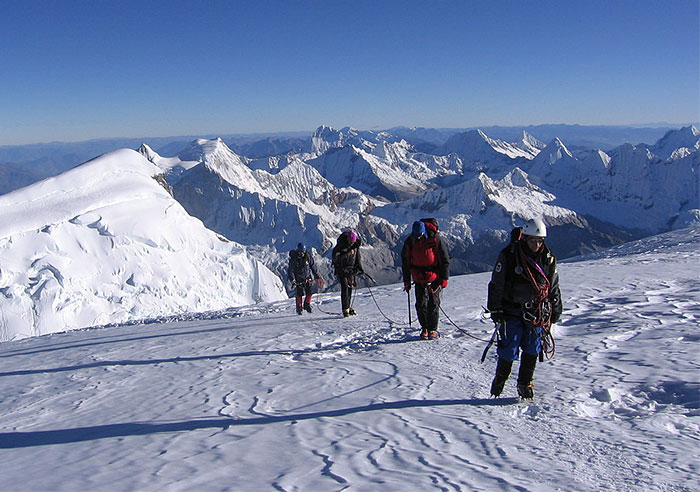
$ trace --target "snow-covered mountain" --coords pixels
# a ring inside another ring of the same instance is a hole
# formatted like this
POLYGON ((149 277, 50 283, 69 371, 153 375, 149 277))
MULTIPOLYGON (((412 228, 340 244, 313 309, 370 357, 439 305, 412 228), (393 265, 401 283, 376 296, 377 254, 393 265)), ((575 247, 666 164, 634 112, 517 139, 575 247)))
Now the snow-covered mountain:
POLYGON ((62 174, 0 197, 0 253, 3 259, 0 269, 0 310, 2 314, 1 340, 189 312, 199 312, 284 298, 282 283, 261 262, 249 256, 243 247, 206 229, 199 219, 192 218, 169 193, 160 169, 135 151, 125 149, 104 155, 62 174))
POLYGON ((481 271, 490 269, 501 244, 506 240, 512 227, 535 217, 541 217, 549 224, 555 238, 549 242, 555 246, 557 242, 557 229, 568 228, 590 230, 590 226, 584 217, 572 210, 551 204, 556 196, 530 182, 526 173, 518 167, 500 179, 493 179, 483 172, 473 178, 453 186, 428 192, 417 198, 375 209, 372 213, 399 225, 399 230, 407 231, 415 219, 430 216, 438 219, 442 237, 447 242, 452 260, 451 269, 456 272, 465 271, 481 271))
MULTIPOLYGON (((248 160, 236 154, 220 140, 197 140, 175 159, 162 158, 143 146, 141 152, 164 170, 175 197, 189 213, 201 219, 208 228, 245 245, 268 265, 280 278, 286 278, 288 252, 301 241, 322 254, 333 247, 335 238, 346 228, 362 225, 381 241, 395 241, 394 232, 380 218, 368 216, 370 210, 384 203, 351 187, 336 187, 325 178, 315 168, 296 156, 287 156, 283 167, 272 172, 265 169, 250 169, 248 160)), ((384 264, 393 260, 380 250, 375 256, 371 251, 366 255, 368 263, 384 264)), ((329 281, 329 267, 327 259, 319 261, 319 267, 329 281)))
POLYGON ((695 127, 688 127, 668 134, 654 146, 636 146, 625 144, 606 153, 602 151, 590 151, 574 156, 559 139, 555 139, 533 160, 528 172, 557 194, 557 203, 621 227, 639 229, 647 234, 658 232, 674 227, 685 227, 688 222, 682 218, 697 214, 699 208, 700 150, 700 134, 695 127), (679 146, 671 151, 671 142, 679 146))
MULTIPOLYGON (((540 150, 527 169, 532 175, 544 178, 552 178, 549 180, 565 180, 571 178, 575 181, 582 177, 582 172, 590 171, 587 166, 579 166, 579 160, 575 158, 560 139, 556 138, 551 142, 540 150)), ((585 164, 595 166, 597 163, 590 161, 585 164)))
POLYGON ((318 169, 323 176, 337 186, 351 186, 369 195, 378 196, 390 201, 398 201, 414 197, 434 188, 440 182, 446 178, 462 175, 462 159, 456 154, 441 156, 419 152, 404 140, 380 139, 373 141, 365 141, 358 145, 354 144, 330 147, 328 151, 316 157, 310 156, 301 156, 308 163, 318 169))
MULTIPOLYGON (((162 156, 174 156, 193 140, 200 138, 212 139, 219 136, 239 155, 254 159, 264 159, 271 156, 282 157, 289 153, 311 153, 312 131, 270 134, 205 135, 166 137, 115 138, 66 143, 58 142, 39 144, 0 146, 0 176, 4 173, 6 177, 10 169, 23 174, 22 179, 5 179, 0 192, 6 193, 48 177, 59 174, 98 155, 122 148, 137 148, 145 141, 162 156)), ((548 142, 557 137, 566 142, 571 150, 610 149, 625 143, 656 142, 675 127, 629 127, 562 125, 538 125, 515 127, 491 126, 461 129, 457 128, 448 129, 396 127, 379 131, 356 131, 362 138, 372 141, 380 139, 392 142, 404 139, 417 151, 434 155, 440 146, 455 134, 478 129, 493 138, 519 145, 523 132, 533 135, 540 141, 548 142)))
POLYGON ((455 153, 461 157, 469 168, 476 171, 488 171, 499 172, 506 168, 513 168, 513 162, 519 159, 532 159, 537 153, 538 146, 535 139, 523 133, 522 141, 514 144, 491 138, 481 131, 481 129, 453 135, 440 149, 440 154, 446 154, 455 153))
POLYGON ((340 130, 336 130, 330 127, 324 125, 316 129, 311 138, 311 154, 320 155, 332 148, 339 148, 353 143, 361 143, 359 138, 359 132, 353 128, 347 127, 340 130))
POLYGON ((494 347, 482 364, 480 358, 494 327, 480 318, 490 273, 454 276, 443 293, 439 340, 418 341, 415 317, 409 325, 407 297, 400 283, 367 289, 362 284, 355 297, 356 317, 342 318, 338 293, 314 296, 314 314, 297 315, 290 300, 141 325, 79 331, 0 343, 2 418, 0 422, 0 490, 18 492, 55 491, 385 491, 688 492, 698 490, 697 448, 700 441, 700 385, 698 379, 700 291, 697 287, 697 268, 700 257, 700 228, 646 238, 559 265, 564 313, 552 330, 557 344, 554 359, 537 364, 533 401, 518 401, 515 385, 518 361, 501 397, 488 398, 496 364, 494 347))
POLYGON ((346 127, 340 130, 337 130, 331 127, 323 125, 316 129, 311 137, 311 154, 317 156, 322 154, 333 148, 339 148, 351 145, 361 148, 367 149, 371 149, 378 143, 383 141, 394 142, 401 140, 400 138, 390 132, 382 131, 378 132, 370 131, 360 131, 351 127, 346 127))
POLYGON ((576 222, 580 220, 576 212, 548 204, 556 197, 534 185, 529 181, 526 173, 517 168, 499 180, 495 180, 483 173, 472 179, 449 188, 432 191, 417 198, 377 209, 375 213, 385 217, 399 218, 400 222, 407 225, 414 220, 417 213, 422 216, 430 213, 440 220, 442 236, 462 237, 473 240, 476 234, 486 230, 510 229, 514 215, 526 220, 535 217, 542 217, 553 226, 563 222, 576 222))
POLYGON ((389 201, 393 201, 417 195, 427 190, 430 184, 409 174, 401 172, 396 165, 397 160, 395 155, 389 153, 396 151, 400 144, 389 144, 382 142, 369 151, 352 146, 331 149, 317 158, 307 161, 310 165, 318 169, 319 173, 336 186, 350 186, 372 196, 377 196, 389 201), (374 149, 383 154, 373 154, 374 149))
POLYGON ((700 131, 694 125, 682 128, 679 130, 669 130, 657 143, 652 146, 648 146, 653 153, 662 159, 675 159, 684 157, 700 149, 700 131))

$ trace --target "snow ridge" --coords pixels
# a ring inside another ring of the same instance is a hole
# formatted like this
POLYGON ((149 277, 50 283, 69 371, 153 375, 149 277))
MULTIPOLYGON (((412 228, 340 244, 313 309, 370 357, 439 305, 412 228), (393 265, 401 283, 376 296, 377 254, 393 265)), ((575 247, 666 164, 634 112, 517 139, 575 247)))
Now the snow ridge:
POLYGON ((3 328, 0 341, 92 326, 117 323, 167 314, 202 311, 284 298, 282 283, 262 263, 250 257, 241 246, 207 230, 198 219, 192 218, 155 178, 162 171, 135 151, 125 149, 107 154, 59 176, 0 197, 0 250, 4 258, 0 281, 3 328))

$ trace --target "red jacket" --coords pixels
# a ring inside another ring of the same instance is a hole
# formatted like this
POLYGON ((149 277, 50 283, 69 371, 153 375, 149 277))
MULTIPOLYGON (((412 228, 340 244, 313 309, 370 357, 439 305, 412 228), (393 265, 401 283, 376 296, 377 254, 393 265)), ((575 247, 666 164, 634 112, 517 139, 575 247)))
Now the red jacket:
POLYGON ((416 238, 411 235, 405 240, 402 250, 402 259, 403 279, 404 283, 410 282, 411 277, 415 283, 424 284, 440 280, 447 280, 449 276, 449 256, 446 247, 442 241, 435 226, 429 222, 425 222, 427 237, 423 236, 416 238))

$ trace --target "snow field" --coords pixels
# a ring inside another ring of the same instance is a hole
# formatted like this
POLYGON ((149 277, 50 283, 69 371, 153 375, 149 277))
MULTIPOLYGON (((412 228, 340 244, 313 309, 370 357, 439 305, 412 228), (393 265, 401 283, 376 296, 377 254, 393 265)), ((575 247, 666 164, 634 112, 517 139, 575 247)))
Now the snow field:
MULTIPOLYGON (((534 401, 518 402, 513 375, 500 399, 487 398, 496 358, 493 348, 484 364, 478 363, 485 343, 472 339, 443 319, 439 341, 415 341, 416 325, 408 331, 406 295, 398 285, 358 289, 354 306, 359 315, 343 320, 337 293, 322 294, 314 299, 314 313, 297 316, 291 300, 155 322, 69 332, 0 344, 0 404, 4 410, 0 433, 0 490, 285 490, 377 490, 688 491, 697 489, 700 418, 697 345, 700 298, 697 282, 700 229, 665 234, 657 246, 645 241, 580 261, 559 265, 566 313, 555 330, 558 351, 553 361, 537 365, 534 401), (386 322, 374 300, 397 323, 386 322)), ((444 312, 464 330, 484 340, 490 336, 491 326, 478 320, 489 274, 454 277, 443 295, 444 312)))

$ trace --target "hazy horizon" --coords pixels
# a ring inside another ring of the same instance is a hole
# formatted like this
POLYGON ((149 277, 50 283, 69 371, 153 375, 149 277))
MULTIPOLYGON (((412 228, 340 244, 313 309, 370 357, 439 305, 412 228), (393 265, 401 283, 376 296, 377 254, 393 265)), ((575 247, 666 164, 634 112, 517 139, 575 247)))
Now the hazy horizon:
MULTIPOLYGON (((302 130, 284 130, 264 132, 244 132, 230 133, 218 132, 202 134, 156 135, 110 136, 73 140, 38 141, 17 144, 0 144, 0 147, 20 147, 37 145, 72 144, 118 140, 151 139, 212 138, 220 137, 225 138, 253 138, 284 137, 288 136, 295 137, 311 136, 316 129, 322 125, 318 125, 312 129, 302 130)), ((671 123, 665 122, 656 122, 658 123, 606 125, 600 124, 582 125, 574 123, 570 124, 562 123, 547 123, 524 125, 479 125, 464 127, 423 127, 415 125, 396 125, 392 127, 353 128, 360 131, 369 131, 388 130, 392 128, 422 128, 446 131, 483 128, 526 128, 553 127, 557 126, 587 128, 651 129, 680 128, 692 125, 700 128, 700 122, 671 123)), ((338 130, 352 125, 333 127, 338 130)))

